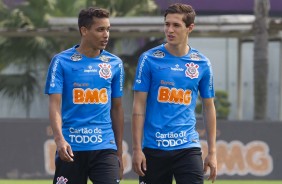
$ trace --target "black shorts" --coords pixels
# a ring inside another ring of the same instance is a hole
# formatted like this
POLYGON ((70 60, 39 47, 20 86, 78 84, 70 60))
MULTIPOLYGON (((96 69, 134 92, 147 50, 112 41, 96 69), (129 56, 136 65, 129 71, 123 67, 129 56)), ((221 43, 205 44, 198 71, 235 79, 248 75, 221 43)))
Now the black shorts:
POLYGON ((108 150, 84 151, 74 151, 74 162, 66 162, 61 160, 57 154, 55 161, 56 169, 54 177, 53 184, 87 184, 88 177, 94 184, 118 184, 120 180, 119 177, 119 169, 120 167, 118 158, 115 150, 107 149, 108 150))
POLYGON ((146 148, 143 149, 144 153, 146 157, 147 170, 144 177, 139 177, 139 183, 154 184, 171 184, 174 176, 177 184, 203 184, 204 182, 203 162, 202 157, 202 153, 200 148, 190 148, 170 151, 166 151, 146 148))

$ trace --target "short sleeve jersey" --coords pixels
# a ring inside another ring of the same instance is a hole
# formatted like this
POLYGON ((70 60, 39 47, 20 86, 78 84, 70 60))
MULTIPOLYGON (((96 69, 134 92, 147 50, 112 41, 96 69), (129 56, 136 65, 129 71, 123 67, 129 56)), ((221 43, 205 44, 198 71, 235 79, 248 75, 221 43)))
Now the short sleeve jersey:
POLYGON ((195 127, 196 123, 195 110, 198 92, 202 98, 213 98, 214 96, 213 77, 211 64, 208 58, 196 50, 190 47, 189 53, 185 56, 179 57, 171 55, 163 44, 145 52, 140 56, 136 72, 133 90, 148 93, 144 126, 143 147, 165 150, 171 150, 195 147, 200 147, 199 135, 195 127))
POLYGON ((110 116, 111 102, 111 98, 120 98, 123 94, 124 71, 123 64, 120 58, 104 50, 103 49, 98 57, 90 58, 80 54, 76 51, 77 45, 75 46, 56 55, 55 55, 50 64, 46 81, 45 92, 47 94, 62 94, 62 105, 61 109, 62 113, 62 131, 65 139, 72 147, 74 151, 96 150, 105 149, 117 149, 112 128, 112 121, 110 116))

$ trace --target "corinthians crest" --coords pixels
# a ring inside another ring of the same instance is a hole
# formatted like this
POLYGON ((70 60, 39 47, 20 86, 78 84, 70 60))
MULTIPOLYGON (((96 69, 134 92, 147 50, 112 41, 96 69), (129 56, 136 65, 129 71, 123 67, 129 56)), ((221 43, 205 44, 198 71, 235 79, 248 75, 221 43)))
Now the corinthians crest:
POLYGON ((199 73, 198 71, 199 65, 195 64, 192 62, 190 63, 188 63, 185 65, 187 68, 185 72, 186 77, 188 77, 192 79, 197 78, 198 78, 199 73))
POLYGON ((111 70, 111 65, 106 63, 103 63, 98 65, 100 68, 99 73, 100 77, 106 79, 111 78, 112 75, 111 70))

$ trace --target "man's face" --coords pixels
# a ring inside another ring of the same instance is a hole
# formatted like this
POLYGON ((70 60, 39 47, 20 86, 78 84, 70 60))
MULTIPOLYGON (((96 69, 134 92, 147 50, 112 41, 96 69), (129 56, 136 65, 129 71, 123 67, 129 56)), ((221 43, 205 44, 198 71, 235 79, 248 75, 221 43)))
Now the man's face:
POLYGON ((164 31, 166 36, 167 43, 175 45, 183 44, 181 43, 187 44, 187 41, 189 33, 192 31, 194 24, 192 24, 188 27, 187 28, 183 20, 183 14, 179 14, 175 13, 176 14, 167 14, 166 18, 165 19, 164 31))
POLYGON ((99 50, 105 49, 106 46, 108 42, 109 38, 110 23, 108 18, 93 18, 94 23, 89 29, 85 28, 85 29, 82 34, 83 34, 85 42, 89 43, 88 44, 92 49, 99 50))

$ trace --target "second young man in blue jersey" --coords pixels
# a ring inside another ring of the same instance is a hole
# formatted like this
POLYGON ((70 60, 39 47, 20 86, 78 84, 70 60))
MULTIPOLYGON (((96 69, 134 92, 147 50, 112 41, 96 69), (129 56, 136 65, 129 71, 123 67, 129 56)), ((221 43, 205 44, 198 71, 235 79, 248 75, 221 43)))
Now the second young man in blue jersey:
POLYGON ((107 10, 99 8, 90 8, 80 11, 78 19, 78 25, 81 36, 81 43, 54 56, 49 67, 46 83, 45 93, 49 95, 49 111, 51 124, 57 149, 55 164, 56 168, 53 184, 63 183, 72 184, 87 184, 88 177, 94 184, 118 184, 122 176, 123 171, 122 158, 122 144, 124 116, 121 97, 123 93, 124 73, 123 63, 120 58, 104 50, 109 40, 109 32, 110 28, 109 13, 107 10))
POLYGON ((138 64, 133 88, 134 94, 132 124, 133 148, 133 169, 139 176, 139 182, 146 184, 171 184, 174 176, 177 184, 203 184, 203 180, 204 173, 209 167, 210 171, 209 179, 214 183, 217 173, 216 144, 216 116, 214 103, 213 99, 214 95, 213 76, 211 64, 208 58, 188 44, 188 38, 194 27, 195 12, 190 5, 180 4, 173 4, 165 11, 164 20, 164 30, 167 42, 145 52, 140 56, 138 64), (195 127, 196 124, 195 109, 198 91, 202 99, 204 120, 206 126, 208 149, 208 154, 203 163, 199 135, 195 127))

